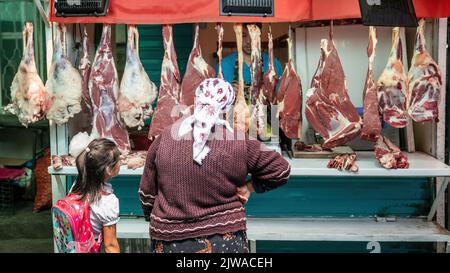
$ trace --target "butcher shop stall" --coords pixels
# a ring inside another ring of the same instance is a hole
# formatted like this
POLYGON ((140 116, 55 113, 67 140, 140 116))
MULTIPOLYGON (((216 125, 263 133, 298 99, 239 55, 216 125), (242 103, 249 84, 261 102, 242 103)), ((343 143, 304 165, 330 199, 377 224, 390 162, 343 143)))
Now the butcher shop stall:
POLYGON ((236 95, 233 109, 226 115, 234 129, 244 131, 263 142, 269 148, 281 153, 291 165, 291 176, 286 186, 264 195, 253 194, 245 207, 248 218, 248 236, 252 252, 449 252, 450 248, 448 186, 450 171, 448 155, 447 39, 450 5, 448 1, 405 0, 401 1, 326 0, 208 1, 139 1, 72 1, 34 1, 44 23, 45 46, 45 66, 34 61, 37 45, 33 40, 34 24, 23 21, 23 55, 18 72, 11 84, 11 101, 5 109, 16 115, 24 127, 47 119, 50 126, 50 143, 52 163, 47 169, 51 176, 52 198, 54 203, 68 193, 77 175, 74 160, 92 139, 103 137, 114 139, 122 153, 120 174, 112 182, 120 203, 121 220, 116 227, 122 250, 129 252, 147 252, 149 243, 148 225, 143 216, 137 191, 148 147, 163 129, 192 111, 196 86, 206 78, 219 77, 233 84, 236 95), (37 70, 46 69, 46 73, 37 74, 37 70))

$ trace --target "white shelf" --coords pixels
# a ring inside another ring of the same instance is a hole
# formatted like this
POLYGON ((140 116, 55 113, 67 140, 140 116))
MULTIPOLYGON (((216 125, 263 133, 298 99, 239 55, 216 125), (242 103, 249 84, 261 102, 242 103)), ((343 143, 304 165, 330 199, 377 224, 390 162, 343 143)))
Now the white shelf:
MULTIPOLYGON (((48 169, 49 174, 54 175, 61 175, 74 176, 78 175, 77 168, 75 167, 68 167, 66 166, 59 170, 55 170, 51 165, 48 169)), ((139 168, 135 170, 129 169, 125 166, 121 166, 120 169, 119 175, 130 176, 141 176, 143 173, 143 167, 139 168)))
MULTIPOLYGON (((295 158, 291 159, 285 156, 291 166, 291 176, 344 176, 355 177, 360 176, 369 177, 450 177, 450 167, 431 156, 420 152, 412 153, 406 153, 410 165, 409 169, 404 169, 388 170, 383 168, 375 158, 373 152, 357 152, 358 158, 356 163, 359 167, 359 173, 354 173, 347 171, 341 171, 334 169, 326 168, 329 159, 315 159, 309 158, 305 159, 295 158)), ((76 167, 64 167, 58 171, 54 170, 52 166, 47 169, 51 175, 77 175, 76 167)), ((142 167, 135 170, 127 169, 126 165, 121 167, 119 175, 130 176, 139 176, 144 172, 142 167)))
MULTIPOLYGON (((373 218, 248 218, 247 223, 247 235, 250 240, 291 241, 353 241, 368 242, 372 241, 387 242, 450 242, 450 233, 433 222, 428 222, 423 219, 416 218, 412 219, 398 219, 394 222, 378 222, 373 218)), ((122 218, 117 225, 117 236, 120 238, 149 238, 149 223, 142 218, 122 218)))
POLYGON ((336 169, 331 169, 326 167, 330 159, 294 158, 292 159, 285 157, 289 162, 291 166, 291 176, 345 176, 354 177, 358 176, 373 177, 446 177, 450 176, 450 167, 431 156, 421 152, 411 153, 406 153, 410 165, 408 169, 393 169, 389 170, 382 167, 376 159, 373 152, 357 152, 357 158, 356 163, 359 167, 358 173, 355 173, 347 171, 340 171, 336 169))

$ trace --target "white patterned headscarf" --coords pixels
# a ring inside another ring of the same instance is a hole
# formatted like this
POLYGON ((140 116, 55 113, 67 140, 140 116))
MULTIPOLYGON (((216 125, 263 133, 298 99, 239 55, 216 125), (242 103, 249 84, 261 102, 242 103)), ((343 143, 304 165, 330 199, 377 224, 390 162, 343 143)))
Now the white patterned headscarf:
POLYGON ((194 114, 186 118, 181 124, 177 135, 182 136, 184 135, 193 129, 193 136, 194 140, 193 147, 193 158, 198 164, 202 165, 202 160, 206 157, 210 150, 206 143, 211 133, 213 126, 218 125, 223 125, 232 132, 233 130, 227 121, 220 118, 220 114, 228 112, 235 98, 235 94, 231 85, 222 79, 216 78, 211 78, 203 81, 197 88, 195 93, 194 114))

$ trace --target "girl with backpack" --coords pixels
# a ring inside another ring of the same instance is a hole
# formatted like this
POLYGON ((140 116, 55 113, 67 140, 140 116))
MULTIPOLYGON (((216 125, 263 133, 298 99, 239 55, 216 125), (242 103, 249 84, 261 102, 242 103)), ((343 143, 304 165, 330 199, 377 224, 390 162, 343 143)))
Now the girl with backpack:
POLYGON ((104 245, 104 251, 108 253, 119 253, 120 249, 116 235, 116 225, 119 220, 119 203, 118 198, 114 195, 112 187, 108 180, 117 175, 120 169, 120 152, 114 142, 108 139, 101 138, 92 141, 88 146, 76 159, 76 164, 79 174, 69 194, 64 198, 58 201, 52 209, 54 232, 54 238, 59 252, 98 252, 101 246, 104 245))

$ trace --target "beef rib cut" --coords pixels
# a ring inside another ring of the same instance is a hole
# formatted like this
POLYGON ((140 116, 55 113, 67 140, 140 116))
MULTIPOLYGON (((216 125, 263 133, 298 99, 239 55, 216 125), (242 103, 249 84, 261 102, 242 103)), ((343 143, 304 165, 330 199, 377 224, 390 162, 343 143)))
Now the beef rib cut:
POLYGON ((200 25, 196 24, 195 29, 195 33, 194 44, 191 52, 189 58, 184 77, 182 82, 181 89, 180 100, 181 104, 185 105, 189 107, 194 106, 195 92, 197 88, 201 82, 208 78, 212 78, 215 76, 215 72, 213 68, 203 59, 200 45, 199 40, 199 26, 200 25))
POLYGON ((364 104, 363 124, 361 132, 361 137, 362 139, 374 142, 377 140, 381 133, 381 124, 379 112, 379 108, 377 94, 377 89, 376 84, 373 77, 373 63, 375 56, 375 51, 377 43, 377 39, 376 28, 371 26, 369 29, 369 42, 367 52, 369 58, 368 65, 368 69, 366 81, 364 91, 364 104))
POLYGON ((22 125, 27 127, 30 124, 41 120, 45 115, 48 108, 49 98, 43 83, 37 71, 34 55, 33 28, 33 24, 30 22, 26 22, 23 32, 23 56, 19 66, 19 68, 11 84, 11 103, 5 107, 5 110, 17 116, 22 125))
POLYGON ((59 24, 56 31, 52 64, 50 70, 50 74, 46 83, 46 89, 50 97, 52 102, 51 106, 46 115, 46 116, 50 123, 54 122, 58 125, 61 125, 65 123, 77 113, 81 112, 82 86, 82 79, 78 70, 74 68, 66 56, 65 38, 66 28, 64 24, 59 24))
POLYGON ((438 110, 440 98, 441 84, 442 86, 441 73, 439 67, 430 55, 425 46, 425 35, 424 30, 426 21, 422 18, 417 29, 415 51, 411 63, 411 67, 408 74, 408 83, 409 87, 408 98, 408 113, 415 122, 438 121, 438 110))
POLYGON ((101 38, 92 66, 88 84, 90 96, 92 100, 93 110, 94 114, 93 119, 93 129, 91 135, 94 138, 107 138, 113 140, 117 145, 122 154, 126 155, 130 150, 130 145, 128 133, 125 127, 120 120, 120 117, 116 107, 119 89, 118 77, 114 62, 111 45, 111 25, 104 24, 101 38))
POLYGON ((302 91, 301 80, 295 69, 295 66, 293 58, 293 48, 292 33, 290 28, 289 32, 288 45, 289 59, 280 80, 279 88, 276 97, 278 108, 279 125, 286 136, 291 139, 300 139, 302 135, 302 91))
POLYGON ((163 42, 165 51, 162 64, 161 79, 157 104, 150 127, 149 138, 152 141, 162 132, 164 128, 173 124, 180 116, 178 111, 180 106, 179 100, 181 85, 181 78, 177 62, 177 58, 173 41, 173 29, 172 25, 163 25, 162 30, 163 42))
POLYGON ((321 39, 321 56, 317 70, 312 80, 311 87, 307 92, 306 106, 305 113, 310 126, 324 138, 323 148, 332 148, 346 143, 359 135, 361 127, 361 119, 357 112, 348 95, 347 90, 344 72, 332 37, 332 24, 330 27, 330 35, 329 39, 321 39))
POLYGON ((386 67, 379 78, 377 83, 378 87, 378 97, 380 110, 383 116, 383 120, 391 126, 398 128, 402 128, 406 126, 408 122, 408 119, 406 113, 406 105, 407 79, 402 62, 402 43, 400 37, 400 28, 398 27, 393 28, 392 47, 386 67))
POLYGON ((129 25, 128 30, 127 57, 119 92, 118 103, 118 109, 121 117, 126 125, 131 128, 136 126, 140 130, 144 124, 144 120, 148 118, 152 112, 152 104, 156 98, 157 94, 157 87, 149 78, 139 58, 139 34, 137 28, 133 25, 129 25))

